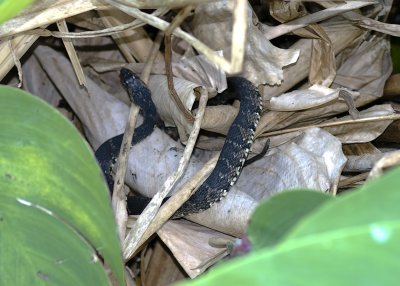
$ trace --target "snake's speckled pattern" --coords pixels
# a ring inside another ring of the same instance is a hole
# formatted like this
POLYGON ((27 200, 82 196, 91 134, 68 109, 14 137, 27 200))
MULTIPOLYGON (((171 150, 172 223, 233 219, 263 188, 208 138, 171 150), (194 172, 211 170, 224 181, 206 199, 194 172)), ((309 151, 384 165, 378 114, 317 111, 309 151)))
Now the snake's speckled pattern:
MULTIPOLYGON (((246 160, 254 138, 254 133, 262 111, 262 107, 261 98, 257 90, 252 83, 245 79, 240 77, 231 77, 227 79, 228 83, 228 91, 231 95, 231 98, 240 99, 240 110, 229 130, 219 158, 215 168, 209 176, 190 199, 175 213, 174 218, 181 217, 190 214, 200 212, 207 209, 213 204, 220 201, 227 193, 232 185, 234 185, 242 169, 243 165, 246 160)), ((150 96, 150 92, 143 82, 132 72, 126 69, 121 69, 121 80, 123 84, 128 91, 132 101, 141 108, 144 119, 144 123, 140 126, 136 128, 132 144, 136 144, 147 136, 152 133, 158 117, 153 103, 150 96)), ((109 140, 102 144, 95 154, 106 177, 108 183, 111 189, 113 181, 110 172, 115 159, 118 155, 122 139, 122 134, 109 140)), ((137 213, 149 202, 150 198, 134 198, 128 200, 128 208, 131 213, 137 213), (141 208, 139 210, 132 209, 137 207, 141 208)))

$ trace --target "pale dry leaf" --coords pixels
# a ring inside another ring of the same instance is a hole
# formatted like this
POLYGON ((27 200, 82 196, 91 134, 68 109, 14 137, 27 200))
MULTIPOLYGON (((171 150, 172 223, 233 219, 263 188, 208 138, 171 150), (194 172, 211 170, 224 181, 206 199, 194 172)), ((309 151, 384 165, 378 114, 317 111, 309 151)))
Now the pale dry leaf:
POLYGON ((204 212, 192 215, 187 218, 198 223, 217 230, 234 235, 242 234, 245 229, 238 229, 242 224, 246 225, 252 210, 246 209, 240 206, 254 208, 257 202, 270 196, 275 193, 294 188, 304 188, 328 191, 338 180, 346 159, 342 151, 340 141, 328 133, 320 129, 314 128, 305 131, 303 135, 276 148, 272 147, 270 153, 265 157, 244 168, 238 180, 225 199, 204 212), (242 202, 238 194, 239 190, 246 193, 242 202))
MULTIPOLYGON (((286 50, 274 47, 265 37, 261 31, 252 23, 252 8, 248 5, 247 22, 248 28, 243 71, 239 74, 257 85, 267 83, 272 85, 276 84, 280 84, 283 79, 283 73, 282 68, 295 62, 299 55, 299 51, 290 49, 286 50)), ((195 36, 215 50, 223 50, 228 57, 230 56, 230 51, 226 50, 232 38, 232 28, 233 19, 231 13, 231 9, 230 2, 225 0, 212 3, 198 5, 195 11, 194 18, 191 24, 195 36)))
POLYGON ((62 98, 58 91, 51 81, 49 81, 47 75, 42 68, 38 61, 36 57, 32 56, 25 61, 23 65, 23 71, 25 75, 25 79, 24 83, 23 88, 29 92, 41 98, 56 108, 60 102, 62 98))
MULTIPOLYGON (((165 181, 178 167, 180 159, 183 153, 184 147, 181 143, 173 140, 161 130, 156 128, 151 135, 132 147, 129 157, 127 173, 125 181, 128 185, 142 195, 148 197, 152 197, 163 185, 165 181)), ((215 152, 206 152, 196 151, 192 156, 185 172, 180 181, 178 181, 174 188, 174 191, 178 189, 202 167, 212 156, 215 152)))
POLYGON ((38 46, 34 52, 41 65, 57 88, 83 123, 87 137, 94 149, 106 140, 123 132, 125 128, 127 118, 128 118, 129 107, 111 95, 93 81, 87 76, 87 89, 80 87, 69 60, 60 53, 46 46, 38 46))

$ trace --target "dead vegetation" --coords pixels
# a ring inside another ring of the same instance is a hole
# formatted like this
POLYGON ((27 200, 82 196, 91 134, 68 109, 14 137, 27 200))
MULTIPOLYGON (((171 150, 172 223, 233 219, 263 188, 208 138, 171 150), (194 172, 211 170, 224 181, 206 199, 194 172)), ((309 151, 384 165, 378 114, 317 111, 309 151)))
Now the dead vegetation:
MULTIPOLYGON (((258 201, 289 188, 308 188, 335 193, 364 182, 376 162, 397 163, 399 106, 392 101, 399 92, 397 75, 392 76, 384 94, 384 86, 392 72, 388 35, 400 36, 400 26, 385 23, 391 7, 376 1, 314 1, 310 2, 254 1, 155 1, 95 0, 53 1, 41 0, 15 18, 0 26, 0 78, 9 85, 18 85, 58 107, 76 123, 94 150, 104 141, 125 131, 130 139, 138 111, 133 105, 129 110, 129 101, 119 82, 117 70, 125 66, 140 74, 151 90, 159 113, 167 125, 177 127, 180 141, 175 141, 159 129, 145 143, 134 146, 120 163, 116 176, 124 178, 127 185, 141 195, 154 197, 152 204, 139 218, 127 218, 125 199, 126 189, 123 183, 114 189, 113 205, 123 243, 124 257, 127 261, 142 250, 141 279, 146 285, 162 285, 185 276, 195 277, 204 271, 213 257, 221 258, 227 252, 209 245, 208 240, 214 236, 229 240, 243 233, 250 215, 258 201), (203 213, 190 216, 188 221, 167 221, 213 167, 223 138, 198 134, 200 129, 225 134, 237 113, 237 105, 201 108, 192 111, 193 102, 201 97, 212 96, 226 88, 226 76, 238 73, 258 86, 263 97, 264 111, 258 127, 253 151, 258 154, 268 137, 271 141, 271 149, 267 156, 244 169, 237 183, 224 201, 203 213), (165 258, 169 275, 163 277, 152 267, 165 258), (145 245, 155 232, 161 240, 149 250, 145 245), (159 209, 162 200, 171 193, 180 193, 159 209), (66 101, 72 112, 59 107, 59 101, 66 101), (190 156, 195 142, 201 149, 190 156), (128 118, 130 128, 124 129, 128 118)), ((133 266, 129 274, 137 275, 133 266)))

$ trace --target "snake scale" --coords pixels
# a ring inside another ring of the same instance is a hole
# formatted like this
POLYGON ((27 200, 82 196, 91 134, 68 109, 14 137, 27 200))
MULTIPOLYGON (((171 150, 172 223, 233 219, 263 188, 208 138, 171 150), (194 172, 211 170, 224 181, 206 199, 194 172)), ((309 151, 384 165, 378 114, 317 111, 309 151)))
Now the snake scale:
MULTIPOLYGON (((262 103, 260 95, 255 86, 249 81, 240 77, 227 77, 228 89, 227 91, 231 99, 240 99, 240 107, 239 112, 229 129, 227 136, 218 160, 214 169, 208 177, 187 202, 182 205, 175 214, 173 218, 177 218, 206 210, 226 196, 231 186, 234 185, 239 175, 248 156, 254 138, 254 134, 262 111, 262 103)), ((146 84, 142 82, 138 76, 128 69, 122 68, 120 74, 121 82, 128 92, 132 102, 138 105, 144 118, 143 123, 135 129, 134 135, 132 141, 132 145, 136 144, 151 134, 155 127, 158 120, 156 108, 151 98, 151 93, 146 84)), ((110 189, 113 187, 112 168, 115 163, 121 146, 123 133, 106 141, 96 150, 95 155, 101 167, 110 189)), ((128 212, 132 214, 136 214, 141 212, 150 200, 149 198, 141 197, 128 197, 128 212)))

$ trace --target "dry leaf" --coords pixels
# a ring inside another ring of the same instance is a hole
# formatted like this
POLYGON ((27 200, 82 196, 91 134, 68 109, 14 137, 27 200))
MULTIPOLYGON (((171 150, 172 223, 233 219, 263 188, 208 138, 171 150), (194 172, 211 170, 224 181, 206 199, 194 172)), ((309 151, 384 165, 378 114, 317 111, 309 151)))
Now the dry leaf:
POLYGON ((281 111, 294 111, 307 109, 320 106, 332 101, 338 99, 340 90, 335 90, 324 86, 318 85, 313 85, 307 89, 303 90, 297 90, 283 94, 280 96, 271 98, 268 108, 272 110, 281 111))
POLYGON ((170 249, 180 264, 192 279, 202 273, 204 269, 198 268, 202 263, 210 259, 220 253, 223 249, 210 246, 208 242, 210 238, 217 237, 224 238, 228 240, 233 240, 233 237, 208 229, 184 220, 178 221, 168 221, 157 233, 163 241, 170 249))
MULTIPOLYGON (((186 118, 170 95, 167 83, 167 76, 155 75, 149 78, 148 86, 152 94, 153 101, 156 106, 158 114, 164 122, 166 126, 176 126, 182 142, 187 142, 187 134, 189 134, 192 129, 192 125, 186 118)), ((195 100, 194 89, 199 86, 196 84, 180 78, 174 78, 174 87, 181 101, 186 108, 186 110, 191 110, 193 104, 195 100)))
POLYGON ((106 140, 123 132, 124 131, 129 110, 129 107, 107 92, 88 77, 86 89, 80 87, 76 78, 69 60, 60 53, 46 46, 40 46, 35 49, 35 53, 41 65, 66 100, 83 123, 89 141, 95 150, 106 140))
MULTIPOLYGON (((375 139, 382 134, 385 130, 394 120, 378 120, 375 122, 359 123, 340 125, 342 126, 329 127, 323 128, 327 131, 334 135, 344 143, 356 143, 369 142, 375 139)), ((390 115, 394 114, 394 111, 390 104, 385 104, 383 105, 375 105, 363 111, 359 112, 359 117, 362 118, 376 117, 390 115)), ((352 118, 349 116, 344 116, 337 120, 349 120, 352 118)), ((336 120, 328 121, 329 122, 333 122, 336 120)))

